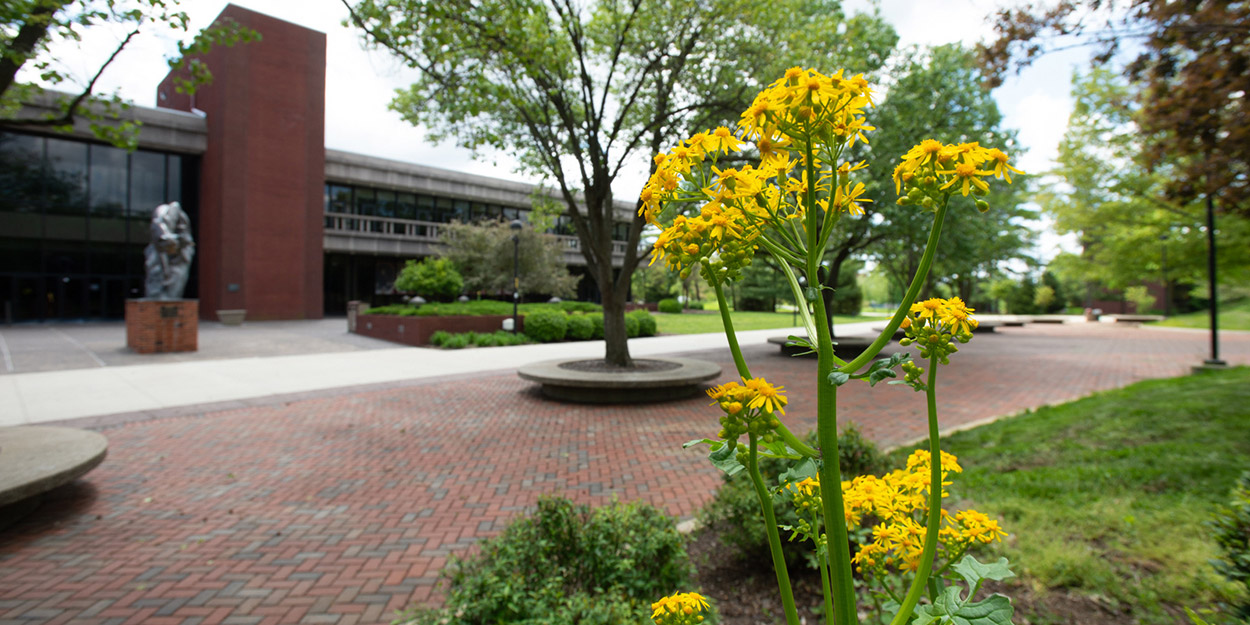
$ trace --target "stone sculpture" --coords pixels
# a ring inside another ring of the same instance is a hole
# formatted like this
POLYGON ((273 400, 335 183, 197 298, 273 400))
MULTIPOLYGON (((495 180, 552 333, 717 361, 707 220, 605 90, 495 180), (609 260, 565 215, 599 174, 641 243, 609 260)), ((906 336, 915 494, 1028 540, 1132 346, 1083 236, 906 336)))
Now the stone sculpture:
POLYGON ((190 229, 190 220, 177 201, 156 206, 151 217, 151 241, 144 251, 146 272, 145 296, 149 299, 164 300, 181 299, 188 279, 191 262, 194 255, 194 242, 190 229))

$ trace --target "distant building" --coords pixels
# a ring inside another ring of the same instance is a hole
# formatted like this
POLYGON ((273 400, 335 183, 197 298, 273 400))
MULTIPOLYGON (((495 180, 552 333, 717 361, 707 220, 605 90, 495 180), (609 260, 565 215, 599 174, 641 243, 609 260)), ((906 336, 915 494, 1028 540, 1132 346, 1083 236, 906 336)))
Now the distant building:
MULTIPOLYGON (((0 318, 16 321, 123 317, 125 299, 143 296, 143 248, 148 240, 148 220, 155 205, 179 200, 192 218, 197 252, 186 296, 200 299, 201 317, 213 320, 218 309, 246 309, 249 319, 303 319, 342 314, 348 300, 378 301, 392 295, 395 276, 405 260, 434 254, 439 224, 484 219, 527 220, 534 186, 324 148, 325 34, 229 4, 221 14, 261 33, 263 40, 211 51, 206 58, 215 80, 192 97, 176 93, 169 75, 158 85, 158 108, 133 107, 126 115, 143 122, 137 151, 131 153, 94 141, 85 125, 66 136, 0 128, 0 318)), ((565 243, 570 271, 582 275, 579 298, 598 299, 567 217, 559 218, 554 231, 565 243)), ((617 259, 622 259, 632 203, 618 202, 617 259)), ((51 105, 51 97, 31 103, 23 114, 37 114, 51 105)))

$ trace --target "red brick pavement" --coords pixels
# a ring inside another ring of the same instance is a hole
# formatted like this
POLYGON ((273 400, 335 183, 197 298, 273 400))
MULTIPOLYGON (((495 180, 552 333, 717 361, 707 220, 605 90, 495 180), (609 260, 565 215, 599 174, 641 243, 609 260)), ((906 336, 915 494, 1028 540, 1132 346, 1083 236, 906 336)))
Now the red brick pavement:
MULTIPOLYGON (((409 386, 103 427, 111 443, 109 459, 83 480, 55 492, 37 511, 0 534, 0 623, 207 624, 382 623, 412 601, 438 600, 437 572, 451 554, 465 553, 476 540, 492 535, 544 493, 562 493, 586 502, 643 499, 680 516, 692 515, 720 480, 698 452, 681 450, 681 442, 713 433, 716 414, 702 397, 663 405, 595 407, 549 403, 513 374, 497 372, 452 382, 426 381, 409 386)), ((1032 326, 976 337, 940 376, 943 427, 952 428, 1148 378, 1184 374, 1205 355, 1206 335, 1097 325, 1032 326)), ((843 386, 842 417, 856 421, 871 438, 888 445, 917 439, 923 434, 922 397, 904 386, 843 386)), ((786 415, 796 432, 812 427, 814 361, 780 357, 773 346, 747 352, 755 373, 787 386, 792 402, 786 415)), ((1227 361, 1250 364, 1250 334, 1228 334, 1223 342, 1227 361)), ((727 351, 699 353, 733 371, 727 351)))

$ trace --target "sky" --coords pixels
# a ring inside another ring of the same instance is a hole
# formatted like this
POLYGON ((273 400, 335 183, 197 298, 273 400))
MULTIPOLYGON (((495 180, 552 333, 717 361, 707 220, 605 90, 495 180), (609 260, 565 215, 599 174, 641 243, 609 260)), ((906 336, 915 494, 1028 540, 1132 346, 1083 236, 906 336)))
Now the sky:
MULTIPOLYGON (((412 84, 415 74, 382 52, 364 50, 357 30, 342 26, 348 12, 339 0, 235 0, 235 4, 316 30, 327 34, 326 105, 325 141, 328 148, 519 181, 540 182, 514 171, 515 161, 505 154, 491 154, 480 160, 449 143, 432 144, 423 129, 410 125, 387 108, 395 89, 412 84)), ((1075 51, 1046 56, 1019 76, 1011 77, 993 93, 1004 116, 1004 127, 1017 130, 1023 152, 1012 156, 1014 164, 1028 173, 1044 172, 1052 165, 1071 110, 1070 81, 1073 70, 1088 63, 1085 53, 1075 51)), ((992 35, 987 17, 1007 0, 880 0, 882 14, 899 32, 901 45, 933 45, 957 42, 971 45, 992 35)), ((115 92, 141 106, 155 107, 156 84, 168 73, 165 61, 176 49, 172 36, 146 33, 132 42, 97 83, 103 93, 115 92)), ((88 31, 81 42, 58 43, 53 49, 54 56, 85 83, 125 34, 99 28, 88 31)), ((192 32, 209 25, 227 4, 226 0, 181 0, 182 9, 190 16, 192 32)), ((1035 254, 1045 260, 1062 250, 1076 251, 1074 239, 1057 237, 1043 221, 1035 225, 1043 231, 1035 254)), ((648 172, 641 170, 622 177, 614 187, 617 197, 629 197, 640 190, 648 172)), ((843 0, 848 13, 871 10, 870 0, 843 0)), ((36 78, 27 72, 24 81, 36 78)))

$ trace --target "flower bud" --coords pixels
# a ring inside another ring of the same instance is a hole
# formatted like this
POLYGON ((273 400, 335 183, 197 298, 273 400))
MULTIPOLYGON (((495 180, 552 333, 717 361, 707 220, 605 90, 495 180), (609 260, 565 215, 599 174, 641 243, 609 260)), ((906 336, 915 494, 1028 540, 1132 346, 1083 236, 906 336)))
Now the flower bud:
POLYGON ((920 204, 926 209, 932 209, 934 206, 934 202, 932 198, 927 196, 923 198, 920 204))
POLYGON ((990 207, 987 201, 981 199, 978 199, 975 204, 978 211, 982 213, 987 213, 990 207))

